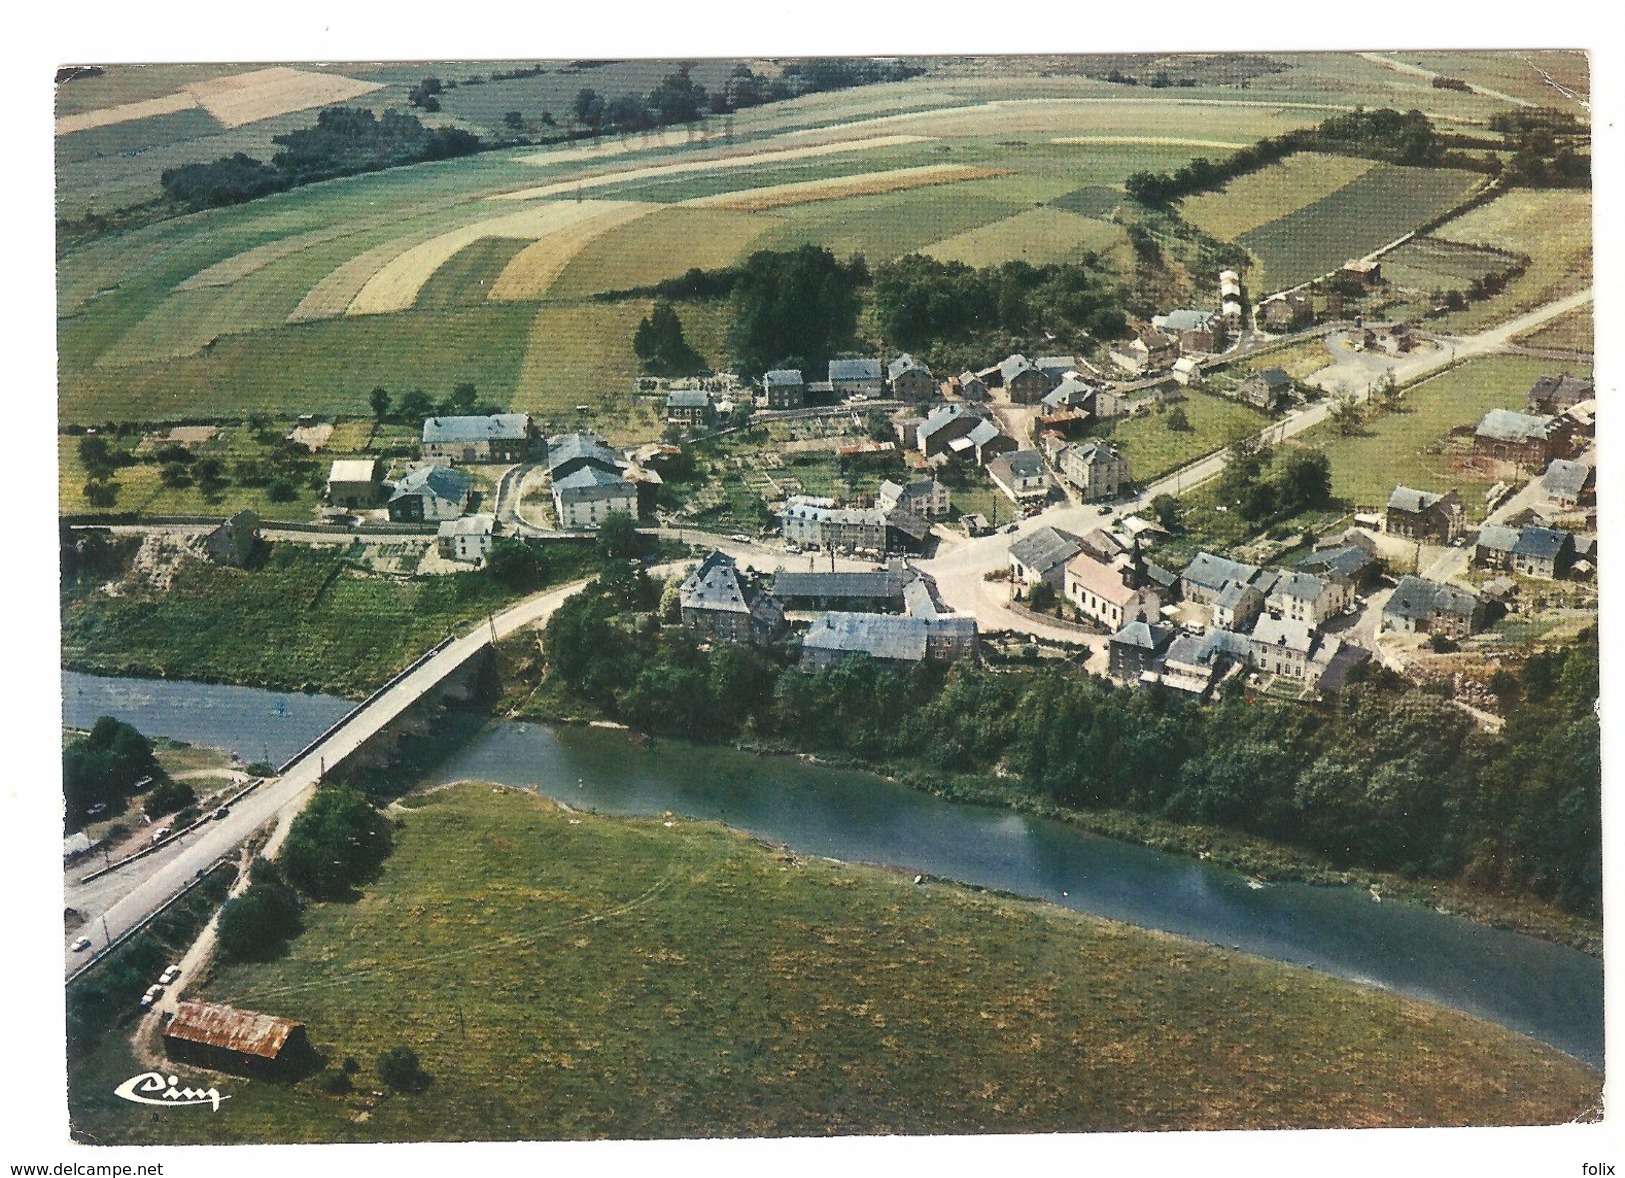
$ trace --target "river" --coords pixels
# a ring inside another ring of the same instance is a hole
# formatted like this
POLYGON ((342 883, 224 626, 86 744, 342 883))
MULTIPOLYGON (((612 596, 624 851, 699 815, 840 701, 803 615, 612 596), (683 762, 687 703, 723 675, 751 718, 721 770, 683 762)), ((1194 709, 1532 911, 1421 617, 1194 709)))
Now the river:
MULTIPOLYGON (((1572 949, 1400 901, 1374 901, 1365 890, 1284 883, 1261 886, 1225 868, 1097 836, 1056 821, 939 799, 866 773, 665 740, 640 749, 618 731, 493 720, 453 746, 418 784, 429 785, 470 778, 529 788, 575 807, 627 815, 675 814, 724 823, 808 854, 887 865, 1038 898, 1069 908, 1305 966, 1474 1014, 1547 1043, 1601 1069, 1603 1058, 1603 970, 1601 961, 1572 949)), ((102 713, 128 721, 145 733, 229 749, 249 760, 280 761, 352 706, 336 698, 166 680, 124 680, 63 674, 64 723, 86 728, 102 713)))

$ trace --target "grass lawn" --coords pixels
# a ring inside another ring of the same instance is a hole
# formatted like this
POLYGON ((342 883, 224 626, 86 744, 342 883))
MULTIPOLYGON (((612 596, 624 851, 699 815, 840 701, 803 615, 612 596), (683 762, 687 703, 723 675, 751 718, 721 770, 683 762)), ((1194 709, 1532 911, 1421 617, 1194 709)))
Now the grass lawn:
POLYGON ((1190 429, 1173 431, 1166 423, 1167 410, 1149 412, 1118 422, 1109 436, 1129 459, 1133 481, 1145 484, 1176 468, 1226 445, 1233 435, 1242 430, 1255 432, 1263 427, 1266 418, 1250 407, 1215 396, 1193 391, 1178 403, 1184 410, 1190 429))
MULTIPOLYGON (((343 572, 322 588, 341 555, 331 550, 277 543, 263 567, 243 571, 189 562, 168 592, 113 598, 99 592, 66 603, 62 619, 63 666, 100 674, 176 677, 293 690, 309 687, 360 698, 453 630, 459 631, 517 597, 482 573, 467 573, 407 582, 362 577, 343 572)), ((560 584, 596 569, 596 557, 589 544, 548 546, 550 580, 560 584)))
POLYGON ((1273 367, 1281 368, 1296 380, 1300 380, 1331 364, 1332 358, 1323 340, 1316 338, 1293 343, 1226 367, 1223 371, 1234 377, 1241 377, 1273 367))
POLYGON ((1535 331, 1518 338, 1517 342, 1535 347, 1570 349, 1588 352, 1595 351, 1595 309, 1590 304, 1570 311, 1547 323, 1535 331))
MULTIPOLYGON (((1453 426, 1476 423, 1489 408, 1523 408, 1529 388, 1537 377, 1552 370, 1552 362, 1518 357, 1484 357, 1425 381, 1405 391, 1405 411, 1371 417, 1360 435, 1342 438, 1329 423, 1303 434, 1303 441, 1323 449, 1331 459, 1334 496, 1358 505, 1382 504, 1396 483, 1439 492, 1459 487, 1470 521, 1483 518, 1483 492, 1491 482, 1440 449, 1439 444, 1453 426)), ((1576 369, 1576 375, 1588 375, 1589 369, 1576 369)))
POLYGON ((1484 179, 1475 173, 1442 169, 1412 168, 1381 164, 1316 201, 1237 236, 1237 242, 1260 259, 1265 276, 1254 280, 1255 292, 1287 288, 1337 268, 1349 258, 1363 256, 1452 207, 1484 179))
POLYGON ((356 904, 313 905, 289 954, 274 963, 224 968, 205 984, 205 997, 301 1020, 331 1063, 353 1055, 362 1065, 358 1096, 327 1097, 310 1078, 292 1086, 231 1079, 232 1116, 154 1119, 109 1094, 130 1069, 128 1040, 113 1039, 74 1072, 69 1099, 74 1128, 103 1142, 373 1141, 439 1139, 564 1139, 1565 1122, 1598 1099, 1599 1075, 1573 1060, 1488 1024, 1310 972, 1056 909, 936 883, 916 888, 903 875, 791 856, 713 826, 577 814, 527 794, 470 785, 412 799, 381 877, 356 904), (433 1082, 417 1094, 367 1095, 379 1050, 409 1044, 433 1082))
POLYGON ((1586 287, 1592 280, 1592 200, 1590 191, 1557 189, 1547 190, 1516 189, 1440 227, 1434 236, 1464 243, 1483 245, 1529 256, 1532 260, 1526 272, 1495 298, 1439 320, 1436 330, 1460 333, 1481 329, 1586 287))
POLYGON ((1323 199, 1376 167, 1375 161, 1311 152, 1300 152, 1272 165, 1233 179, 1222 189, 1185 198, 1180 205, 1182 218, 1219 240, 1232 241, 1247 232, 1323 199))

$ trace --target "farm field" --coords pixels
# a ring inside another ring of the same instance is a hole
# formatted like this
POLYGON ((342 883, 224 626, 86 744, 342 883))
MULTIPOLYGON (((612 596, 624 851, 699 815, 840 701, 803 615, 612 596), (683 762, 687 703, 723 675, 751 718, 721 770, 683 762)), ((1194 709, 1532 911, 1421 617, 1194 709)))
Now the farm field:
POLYGON ((1461 201, 1483 178, 1469 172, 1379 165, 1323 198, 1238 236, 1236 240, 1260 260, 1264 276, 1250 283, 1256 291, 1286 289, 1333 270, 1350 258, 1359 257, 1387 244, 1461 201))
POLYGON ((943 261, 957 261, 977 267, 997 264, 1017 258, 1036 265, 1073 259, 1084 252, 1108 253, 1125 249, 1129 241, 1121 227, 1060 209, 1043 208, 1026 211, 928 245, 923 252, 943 261))
POLYGON ((1578 113, 1577 104, 1560 93, 1545 77, 1583 97, 1588 97, 1590 89, 1588 60, 1583 52, 1553 50, 1509 51, 1469 53, 1422 51, 1397 52, 1385 55, 1403 62, 1489 88, 1539 106, 1559 106, 1578 113))
POLYGON ((1444 239, 1527 255, 1531 260, 1528 270, 1497 297, 1442 319, 1441 330, 1464 332, 1483 328, 1586 287, 1592 280, 1591 232, 1592 200, 1590 191, 1520 189, 1505 194, 1441 226, 1434 235, 1444 239))
MULTIPOLYGON (((1382 505, 1396 483, 1438 492, 1458 487, 1470 522, 1481 520, 1485 515, 1483 493, 1495 480, 1441 448, 1440 443, 1454 426, 1473 426, 1491 408, 1522 409, 1534 379, 1553 370, 1553 362, 1519 357, 1483 357, 1429 379, 1405 391, 1403 412, 1369 416, 1360 435, 1342 438, 1328 422, 1301 436, 1304 442, 1323 449, 1331 461, 1333 495, 1356 505, 1382 505)), ((1589 369, 1574 368, 1575 375, 1589 375, 1589 369)))
POLYGON ((1167 409, 1145 412, 1117 423, 1108 436, 1130 460, 1132 478, 1137 483, 1146 484, 1166 473, 1227 444, 1235 434, 1245 431, 1257 432, 1265 422, 1263 416, 1248 406, 1213 395, 1193 391, 1177 403, 1184 411, 1190 426, 1189 430, 1174 430, 1167 427, 1167 409))
POLYGON ((708 824, 582 815, 526 793, 470 784, 407 799, 394 851, 359 902, 307 908, 304 932, 278 961, 219 970, 203 996, 302 1020, 326 1057, 371 1062, 387 1045, 410 1044, 434 1084, 422 1094, 324 1096, 314 1078, 291 1085, 236 1081, 231 1117, 155 1120, 111 1097, 116 1075, 132 1074, 128 1039, 113 1037, 77 1071, 69 1101, 74 1126, 104 1142, 201 1141, 622 1138, 1563 1122, 1597 1100, 1598 1074, 1564 1056, 1482 1022, 1313 973, 1049 907, 935 883, 915 888, 901 874, 793 856, 708 824))
POLYGON ((451 256, 427 278, 418 292, 414 305, 424 311, 460 306, 477 305, 491 297, 496 283, 517 254, 523 252, 534 244, 521 238, 484 237, 470 243, 451 256))
POLYGON ((1298 152, 1280 162, 1233 179, 1220 190, 1186 197, 1181 203, 1181 216, 1187 221, 1220 240, 1229 241, 1325 198, 1377 167, 1376 161, 1312 152, 1298 152))
POLYGON ((1551 321, 1533 333, 1518 337, 1517 342, 1534 347, 1570 349, 1591 353, 1595 348, 1595 311, 1590 304, 1567 313, 1551 321))
POLYGON ((572 257, 545 291, 545 297, 572 298, 613 290, 645 287, 682 274, 691 268, 712 269, 727 267, 748 253, 758 238, 783 222, 775 217, 724 210, 673 206, 660 209, 635 222, 609 230, 588 243, 572 257))
POLYGON ((1494 271, 1507 269, 1518 260, 1514 255, 1484 246, 1449 241, 1431 235, 1415 238, 1381 258, 1383 278, 1394 286, 1427 294, 1436 291, 1458 290, 1465 292, 1471 283, 1494 271))

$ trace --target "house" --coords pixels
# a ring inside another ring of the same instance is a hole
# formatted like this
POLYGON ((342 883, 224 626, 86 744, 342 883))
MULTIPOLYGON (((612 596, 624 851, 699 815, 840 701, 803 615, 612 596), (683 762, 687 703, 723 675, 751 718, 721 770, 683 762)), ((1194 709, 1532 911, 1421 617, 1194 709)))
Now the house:
POLYGON ((164 1050, 170 1059, 208 1069, 255 1076, 274 1076, 290 1072, 308 1059, 310 1050, 303 1023, 213 1003, 182 1001, 163 1033, 164 1050))
POLYGON ((1352 603, 1353 587, 1351 583, 1337 576, 1321 576, 1302 570, 1290 570, 1279 573, 1265 600, 1265 608, 1273 615, 1318 626, 1352 603))
POLYGON ((204 547, 209 560, 215 564, 238 568, 244 567, 251 557, 259 537, 258 530, 259 518, 252 509, 243 509, 224 521, 205 536, 204 547))
POLYGON ((1188 564, 1180 575, 1180 591, 1184 600, 1201 603, 1212 603, 1231 581, 1257 586, 1264 572, 1257 566, 1237 562, 1202 551, 1188 564))
POLYGON ((1043 582, 1058 590, 1063 589, 1066 564, 1084 549, 1083 541, 1077 535, 1046 525, 1011 543, 1008 553, 1010 581, 1019 597, 1022 590, 1043 582))
POLYGON ((625 470, 628 465, 617 452, 609 448, 602 438, 592 433, 578 431, 549 438, 546 462, 550 478, 555 482, 590 466, 607 474, 617 474, 625 470))
POLYGON ((1241 295, 1240 274, 1236 271, 1228 268, 1220 271, 1218 276, 1221 298, 1227 298, 1240 299, 1241 295))
POLYGON ((475 563, 483 562, 489 555, 495 538, 496 524, 495 516, 487 512, 441 521, 437 533, 438 552, 444 559, 475 563))
POLYGON ((1272 412, 1289 398, 1293 389, 1292 378, 1280 367, 1270 367, 1260 371, 1243 383, 1239 391, 1240 398, 1247 403, 1266 412, 1272 412))
POLYGON ((1153 669, 1142 672, 1141 685, 1161 685, 1206 699, 1220 681, 1248 666, 1251 655, 1251 643, 1247 637, 1214 627, 1199 635, 1182 632, 1177 634, 1153 669))
POLYGON ((529 415, 520 413, 429 417, 422 425, 421 446, 424 457, 472 463, 485 462, 519 462, 530 458, 533 436, 529 415))
POLYGON ((889 552, 924 553, 929 545, 931 534, 931 525, 930 521, 910 510, 899 506, 883 512, 885 521, 885 550, 889 552))
POLYGON ((1577 444, 1582 440, 1590 440, 1595 438, 1596 428, 1596 401, 1592 399, 1579 402, 1566 409, 1561 416, 1570 434, 1572 444, 1577 444))
POLYGON ((785 609, 800 611, 828 610, 869 613, 901 613, 906 606, 906 585, 923 578, 920 573, 894 559, 883 569, 847 571, 803 571, 781 570, 774 575, 772 594, 785 609))
POLYGON ((915 439, 917 447, 928 459, 948 452, 950 443, 969 434, 980 425, 987 424, 984 418, 974 410, 961 403, 952 403, 943 406, 934 411, 917 427, 915 439))
POLYGON ((382 491, 382 471, 379 461, 373 458, 335 460, 332 464, 326 487, 326 497, 331 506, 352 508, 373 506, 377 503, 382 491))
POLYGON ((1212 602, 1212 625, 1234 632, 1245 633, 1250 629, 1264 611, 1266 599, 1264 593, 1255 586, 1242 581, 1230 581, 1212 602))
POLYGON ((1494 409, 1485 414, 1474 434, 1474 452, 1477 456, 1512 462, 1530 470, 1544 470, 1553 459, 1567 455, 1574 422, 1561 417, 1535 416, 1504 409, 1494 409))
POLYGON ((930 399, 938 390, 928 366, 904 352, 887 366, 887 380, 894 398, 907 401, 922 401, 930 399))
POLYGON ((1573 559, 1573 539, 1567 531, 1542 527, 1528 527, 1523 529, 1511 553, 1511 569, 1517 574, 1538 579, 1553 580, 1561 577, 1573 559))
POLYGON ((1512 554, 1520 539, 1520 529, 1499 525, 1483 525, 1474 540, 1471 556, 1473 565, 1494 569, 1505 570, 1512 568, 1512 554))
POLYGON ((452 520, 464 514, 470 502, 473 480, 466 472, 442 465, 427 465, 411 470, 397 481, 386 505, 390 520, 400 522, 414 522, 452 520))
POLYGON ((1308 679, 1308 666, 1314 642, 1313 626, 1304 621, 1267 615, 1259 619, 1251 635, 1252 648, 1251 663, 1257 669, 1266 673, 1301 680, 1308 679))
POLYGON ((1041 439, 1047 434, 1065 440, 1078 437, 1085 433, 1093 416, 1087 411, 1079 409, 1062 409, 1041 412, 1032 420, 1035 437, 1041 439))
POLYGON ((1397 485, 1390 493, 1383 518, 1383 532, 1420 541, 1425 540, 1447 545, 1460 535, 1465 525, 1465 510, 1457 491, 1453 489, 1442 495, 1397 485))
POLYGON ((985 420, 978 424, 962 438, 949 443, 949 450, 957 456, 966 458, 980 466, 986 465, 997 455, 1014 451, 1019 448, 1016 440, 1001 432, 993 422, 985 420))
POLYGON ((1332 548, 1318 549, 1302 555, 1296 562, 1296 566, 1304 571, 1330 578, 1338 578, 1354 592, 1370 584, 1381 566, 1374 553, 1367 548, 1356 544, 1343 544, 1332 548))
POLYGON ((1262 320, 1264 327, 1273 332, 1289 331, 1305 325, 1313 318, 1313 306, 1311 298, 1306 291, 1294 290, 1271 296, 1258 307, 1258 318, 1262 320))
POLYGON ((1077 356, 1048 356, 1035 358, 1031 363, 1043 373, 1053 386, 1070 375, 1076 376, 1078 371, 1082 367, 1077 356))
POLYGON ((1030 503, 1041 502, 1048 497, 1050 484, 1049 475, 1039 452, 1032 450, 1020 450, 996 455, 986 464, 989 477, 1009 499, 1019 507, 1030 503))
POLYGON ((1177 337, 1181 353, 1197 352, 1210 353, 1222 350, 1225 336, 1225 325, 1222 315, 1211 312, 1186 308, 1177 309, 1153 318, 1153 326, 1162 332, 1177 337))
POLYGON ((1162 369, 1170 366, 1179 358, 1180 346, 1177 338, 1153 330, 1141 333, 1125 347, 1114 347, 1109 354, 1111 359, 1129 372, 1140 373, 1162 369))
POLYGON ((1074 374, 1062 378, 1041 400, 1043 407, 1053 413, 1066 409, 1087 409, 1095 392, 1095 387, 1074 374))
POLYGON ((1595 499, 1594 468, 1587 463, 1562 459, 1553 459, 1541 480, 1542 491, 1556 506, 1573 510, 1595 499))
POLYGON ((806 547, 881 552, 886 549, 886 512, 871 508, 836 508, 828 500, 814 501, 801 496, 792 496, 781 511, 781 528, 785 541, 806 547))
POLYGON ((1191 356, 1183 356, 1175 362, 1171 370, 1173 378, 1180 386, 1189 387, 1200 385, 1202 380, 1202 372, 1199 359, 1191 356))
POLYGON ((713 551, 690 572, 679 587, 680 616, 684 629, 704 640, 768 645, 786 632, 786 622, 782 606, 764 587, 759 577, 739 568, 733 558, 719 551, 713 551))
POLYGON ((1566 413, 1577 404, 1595 399, 1595 385, 1593 380, 1574 377, 1565 373, 1560 375, 1543 375, 1534 382, 1528 394, 1526 405, 1527 412, 1532 415, 1556 415, 1566 413))
POLYGON ((1384 606, 1378 631, 1437 634, 1454 639, 1465 638, 1478 629, 1483 619, 1482 604, 1476 595, 1464 589, 1431 581, 1410 574, 1401 578, 1384 606))
POLYGON ((975 660, 978 649, 978 635, 975 617, 964 615, 930 618, 838 612, 821 613, 803 636, 801 666, 809 671, 831 666, 853 655, 864 655, 878 662, 906 666, 932 661, 975 660))
POLYGON ((1130 482, 1130 466, 1127 457, 1105 442, 1094 440, 1067 447, 1060 453, 1059 466, 1061 474, 1079 490, 1085 502, 1117 498, 1130 482))
POLYGON ((1362 286, 1368 288, 1382 282, 1380 262, 1357 259, 1351 259, 1345 263, 1341 270, 1342 275, 1352 279, 1362 286))
POLYGON ((1100 563, 1081 551, 1064 566, 1063 593, 1081 614, 1115 633, 1131 621, 1157 621, 1163 603, 1159 594, 1150 587, 1131 587, 1127 571, 1100 563))
POLYGON ((951 501, 949 487, 932 478, 921 478, 902 485, 887 479, 881 483, 876 496, 876 506, 883 511, 901 508, 929 520, 944 518, 950 513, 951 501))
POLYGON ((768 409, 773 410, 797 409, 804 406, 806 398, 806 386, 800 370, 790 369, 781 369, 765 372, 762 383, 768 409))
POLYGON ((1138 682, 1145 673, 1153 668, 1157 659, 1167 648, 1176 634, 1176 628, 1163 623, 1136 620, 1127 624, 1111 637, 1108 654, 1110 674, 1118 680, 1132 684, 1138 682))
POLYGON ((980 402, 988 400, 990 395, 987 385, 973 372, 967 370, 955 378, 958 395, 967 401, 980 402))
POLYGON ((667 395, 665 402, 665 418, 668 423, 681 425, 693 429, 704 429, 716 421, 716 408, 709 391, 702 389, 672 389, 667 395))
POLYGON ((1018 404, 1034 404, 1039 402, 1055 383, 1043 371, 1021 354, 1013 354, 998 364, 1002 385, 1007 391, 1012 402, 1018 404))
POLYGON ((883 391, 883 366, 878 358, 831 359, 828 364, 828 377, 831 391, 837 399, 846 399, 853 396, 880 397, 883 391))
POLYGON ((563 477, 554 479, 551 490, 559 527, 566 530, 595 529, 612 513, 623 514, 633 519, 637 519, 638 505, 636 486, 621 474, 608 472, 595 465, 586 465, 563 477))

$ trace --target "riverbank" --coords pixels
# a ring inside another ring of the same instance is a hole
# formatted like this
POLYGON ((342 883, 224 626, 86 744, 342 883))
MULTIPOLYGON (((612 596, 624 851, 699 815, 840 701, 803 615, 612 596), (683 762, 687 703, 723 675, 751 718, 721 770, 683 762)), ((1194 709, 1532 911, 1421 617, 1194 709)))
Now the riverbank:
POLYGON ((1573 1059, 1488 1023, 1367 986, 1034 902, 775 849, 709 822, 618 818, 565 807, 516 789, 467 784, 406 798, 394 853, 357 903, 309 906, 304 931, 277 962, 219 968, 198 996, 299 1020, 330 1063, 354 1056, 362 1069, 351 1093, 329 1095, 318 1074, 288 1085, 233 1079, 231 1117, 154 1119, 109 1094, 130 1072, 129 1043, 114 1039, 75 1072, 69 1093, 75 1133, 104 1143, 556 1139, 1559 1123, 1595 1115, 1601 1078, 1573 1059), (411 1046, 433 1083, 421 1092, 373 1095, 372 1067, 381 1050, 411 1046))

